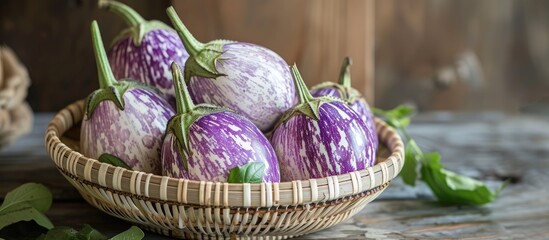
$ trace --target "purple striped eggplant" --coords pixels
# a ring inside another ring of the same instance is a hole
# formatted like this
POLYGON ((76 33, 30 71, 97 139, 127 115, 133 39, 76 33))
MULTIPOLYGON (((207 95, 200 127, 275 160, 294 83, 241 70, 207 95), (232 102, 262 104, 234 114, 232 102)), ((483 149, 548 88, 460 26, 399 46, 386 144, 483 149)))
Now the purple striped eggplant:
POLYGON ((127 166, 132 169, 157 174, 161 173, 160 154, 161 146, 167 123, 174 111, 165 99, 161 97, 157 90, 136 81, 123 80, 117 81, 110 68, 97 23, 93 20, 92 27, 92 36, 98 72, 100 88, 88 96, 85 105, 85 118, 82 123, 80 143, 81 151, 85 156, 102 160, 105 155, 107 159, 117 158, 118 162, 123 162, 122 166, 127 166))
POLYGON ((178 17, 174 9, 170 7, 167 12, 185 47, 190 56, 185 65, 184 76, 193 100, 198 103, 208 103, 229 108, 249 119, 261 130, 265 132, 270 131, 283 112, 295 105, 295 90, 290 72, 285 61, 279 55, 268 49, 254 44, 222 40, 215 40, 204 44, 195 39, 178 17))
POLYGON ((374 164, 376 157, 376 153, 373 140, 368 133, 368 128, 357 113, 343 101, 337 98, 327 97, 313 98, 304 83, 295 65, 292 68, 299 99, 298 105, 285 113, 276 125, 272 135, 272 144, 278 157, 281 170, 281 177, 283 181, 303 180, 313 178, 319 178, 361 170, 374 164))
POLYGON ((161 91, 170 104, 175 108, 175 95, 172 76, 170 69, 170 64, 175 61, 177 63, 183 65, 189 56, 184 47, 176 31, 162 22, 155 20, 148 21, 144 19, 135 11, 126 5, 115 1, 105 0, 99 0, 99 6, 113 12, 121 17, 129 27, 121 32, 115 39, 108 54, 110 63, 115 76, 118 79, 128 78, 137 80, 157 88, 161 91))
POLYGON ((350 67, 352 63, 350 57, 345 57, 341 68, 339 81, 338 83, 330 82, 323 82, 311 88, 311 93, 313 97, 330 96, 339 98, 348 104, 351 108, 357 112, 368 128, 368 133, 375 143, 376 150, 378 146, 378 137, 376 132, 374 119, 368 103, 358 90, 351 87, 350 67))
POLYGON ((277 160, 273 149, 269 142, 262 133, 253 123, 241 116, 225 108, 206 104, 194 105, 178 66, 174 63, 172 67, 176 92, 177 113, 169 122, 161 153, 163 168, 163 175, 194 180, 225 182, 280 182, 280 174, 277 160), (233 175, 228 180, 229 172, 233 175))

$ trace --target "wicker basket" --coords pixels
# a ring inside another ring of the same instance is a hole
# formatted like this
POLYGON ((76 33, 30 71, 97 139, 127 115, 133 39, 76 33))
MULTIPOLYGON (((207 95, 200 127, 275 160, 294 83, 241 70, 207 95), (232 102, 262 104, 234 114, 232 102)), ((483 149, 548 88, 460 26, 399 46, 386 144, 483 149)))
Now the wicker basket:
POLYGON ((113 216, 132 222, 147 230, 166 235, 181 238, 211 239, 226 238, 282 239, 322 230, 350 218, 381 193, 399 172, 403 164, 403 144, 397 133, 377 118, 376 123, 381 142, 378 161, 376 165, 360 171, 320 179, 275 183, 245 184, 235 184, 178 179, 115 167, 84 156, 78 152, 79 126, 83 116, 83 100, 70 105, 58 113, 48 126, 45 139, 48 152, 59 170, 90 204, 113 216))

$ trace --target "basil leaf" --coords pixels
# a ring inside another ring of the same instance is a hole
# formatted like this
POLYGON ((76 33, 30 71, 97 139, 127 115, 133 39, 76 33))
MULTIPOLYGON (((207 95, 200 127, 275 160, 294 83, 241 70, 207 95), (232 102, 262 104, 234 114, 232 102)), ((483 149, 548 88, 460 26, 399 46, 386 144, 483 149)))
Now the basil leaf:
POLYGON ((410 107, 405 105, 400 105, 393 109, 388 111, 380 110, 382 109, 373 108, 373 112, 384 119, 388 125, 394 128, 401 130, 409 125, 411 121, 410 120, 409 116, 413 114, 414 112, 413 108, 410 107))
POLYGON ((400 122, 398 120, 392 119, 388 119, 387 118, 386 123, 393 128, 398 129, 400 129, 400 122))
POLYGON ((410 118, 406 117, 407 118, 402 118, 398 119, 398 122, 399 128, 403 128, 407 127, 410 123, 411 122, 410 118))
POLYGON ((121 167, 130 170, 132 170, 125 162, 116 156, 106 153, 104 153, 97 159, 101 162, 110 164, 114 166, 121 167))
POLYGON ((437 153, 430 153, 424 155, 425 160, 421 170, 422 178, 431 189, 438 199, 441 202, 449 204, 466 204, 481 205, 494 201, 498 194, 492 191, 481 182, 471 178, 454 173, 443 168, 442 164, 440 162, 440 155, 437 153))
POLYGON ((49 220, 43 213, 47 211, 51 207, 52 199, 51 193, 44 185, 33 183, 26 183, 9 192, 6 196, 0 208, 0 229, 17 222, 22 221, 29 221, 33 220, 42 227, 49 229, 53 228, 53 224, 49 220))
MULTIPOLYGON (((63 226, 54 228, 47 232, 46 234, 42 234, 38 239, 43 240, 105 240, 109 239, 89 225, 85 224, 80 231, 76 231, 76 230, 70 227, 63 226)), ((133 226, 133 227, 121 233, 110 239, 121 240, 139 240, 144 237, 144 233, 137 227, 133 226)))
POLYGON ((43 213, 47 211, 51 207, 52 201, 52 195, 48 188, 41 184, 33 183, 27 183, 18 187, 11 191, 6 195, 4 200, 0 208, 0 214, 6 209, 23 202, 28 202, 30 206, 43 213))
POLYGON ((33 220, 39 225, 43 227, 48 229, 52 229, 53 225, 49 219, 40 211, 35 208, 28 202, 20 202, 16 204, 13 204, 3 210, 0 214, 0 229, 17 222, 24 221, 29 221, 33 220))
POLYGON ((79 231, 77 235, 78 235, 79 239, 84 240, 107 240, 107 237, 106 237, 102 234, 93 228, 88 224, 84 224, 83 228, 79 231))
POLYGON ((478 205, 487 203, 495 200, 500 191, 507 183, 502 184, 494 193, 481 182, 471 178, 446 170, 440 162, 440 155, 437 153, 431 153, 423 154, 419 147, 406 131, 406 127, 410 124, 410 117, 414 112, 413 108, 403 105, 401 105, 391 110, 386 111, 379 109, 373 108, 373 112, 377 115, 383 118, 388 125, 397 129, 408 143, 405 153, 405 163, 401 172, 404 183, 413 186, 417 178, 416 164, 421 164, 421 178, 430 188, 440 202, 454 204, 474 204, 478 205))
POLYGON ((408 117, 414 113, 414 109, 411 107, 407 105, 400 105, 395 108, 386 112, 386 114, 392 117, 397 119, 404 118, 408 117))
POLYGON ((415 182, 417 178, 417 163, 420 162, 419 156, 417 152, 414 150, 414 146, 417 146, 414 140, 410 140, 412 141, 409 141, 405 151, 405 162, 400 174, 405 184, 412 185, 410 186, 415 186, 415 182))
POLYGON ((56 227, 50 230, 44 235, 41 236, 37 239, 44 240, 81 240, 78 235, 78 232, 74 229, 69 227, 63 226, 59 227, 56 227))
POLYGON ((229 176, 228 177, 227 182, 232 183, 260 183, 263 181, 263 177, 265 173, 266 165, 262 162, 251 162, 242 166, 238 166, 230 170, 229 176))
POLYGON ((374 114, 384 117, 388 119, 396 120, 404 118, 408 118, 410 116, 414 113, 414 109, 412 107, 405 105, 400 105, 388 111, 376 108, 372 108, 374 114))
POLYGON ((145 235, 143 231, 139 228, 135 226, 132 226, 127 230, 109 239, 112 240, 138 240, 143 239, 145 235))

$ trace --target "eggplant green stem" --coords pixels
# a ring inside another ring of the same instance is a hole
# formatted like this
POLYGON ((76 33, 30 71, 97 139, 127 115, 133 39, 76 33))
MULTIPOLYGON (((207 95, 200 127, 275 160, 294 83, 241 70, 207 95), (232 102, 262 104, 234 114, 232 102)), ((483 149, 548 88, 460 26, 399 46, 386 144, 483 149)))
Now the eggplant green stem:
POLYGON ((314 99, 313 97, 306 86, 303 80, 295 63, 294 64, 291 68, 294 79, 295 86, 298 94, 298 99, 301 104, 310 102, 314 99))
POLYGON ((339 79, 339 84, 347 88, 350 88, 351 86, 351 82, 350 67, 352 64, 352 62, 350 58, 349 57, 345 57, 341 67, 339 79))
POLYGON ((193 36, 180 19, 177 14, 173 7, 170 7, 166 10, 168 15, 178 34, 182 40, 184 46, 188 53, 192 56, 196 56, 205 46, 205 44, 200 42, 193 36))
POLYGON ((172 71, 174 84, 175 88, 176 98, 177 114, 184 114, 190 112, 194 109, 194 105, 187 89, 186 83, 183 79, 181 71, 179 66, 173 61, 171 65, 172 71))
POLYGON ((122 3, 116 1, 106 0, 100 0, 99 3, 99 7, 102 8, 106 9, 116 14, 122 18, 129 26, 134 27, 132 26, 137 26, 146 22, 146 20, 132 8, 122 3))
POLYGON ((99 81, 99 85, 101 89, 105 89, 115 84, 117 81, 113 74, 110 66, 108 60, 104 47, 97 21, 94 20, 91 25, 91 31, 93 44, 97 67, 99 81))

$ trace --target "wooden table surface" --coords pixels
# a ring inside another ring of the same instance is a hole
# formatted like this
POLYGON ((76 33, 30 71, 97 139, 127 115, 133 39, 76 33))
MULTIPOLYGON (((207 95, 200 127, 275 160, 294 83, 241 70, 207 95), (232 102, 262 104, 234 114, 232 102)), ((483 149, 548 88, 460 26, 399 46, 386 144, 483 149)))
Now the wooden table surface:
MULTIPOLYGON (((508 239, 549 239, 549 117, 499 114, 499 113, 465 114, 432 113, 416 116, 409 132, 426 151, 439 151, 447 168, 484 181, 493 189, 505 179, 510 179, 511 183, 502 192, 500 197, 494 202, 484 206, 444 206, 437 203, 429 189, 422 183, 414 187, 404 186, 400 179, 395 180, 381 196, 348 221, 323 231, 301 237, 300 239, 336 238, 359 239, 443 238, 508 239)), ((43 113, 36 115, 33 132, 0 151, 0 196, 4 196, 10 190, 26 182, 37 182, 45 184, 52 190, 54 197, 53 205, 47 214, 56 226, 68 226, 79 228, 86 222, 107 235, 113 235, 128 228, 129 224, 108 215, 88 205, 71 185, 58 173, 46 152, 43 141, 45 127, 53 115, 43 113)), ((169 239, 147 231, 145 239, 169 239)))

